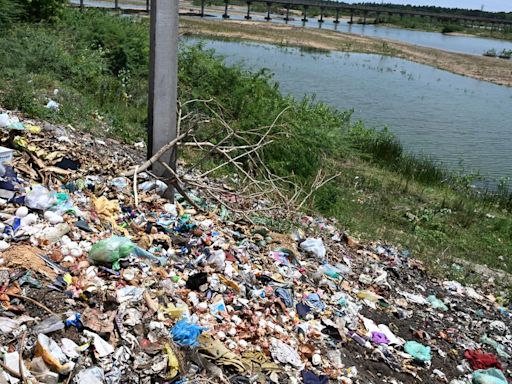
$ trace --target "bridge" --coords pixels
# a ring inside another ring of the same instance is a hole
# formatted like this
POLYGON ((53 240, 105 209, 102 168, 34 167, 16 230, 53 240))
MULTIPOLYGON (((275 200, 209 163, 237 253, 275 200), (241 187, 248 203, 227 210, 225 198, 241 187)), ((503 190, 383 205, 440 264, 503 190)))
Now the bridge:
MULTIPOLYGON (((460 15, 401 9, 374 5, 354 5, 341 2, 325 0, 246 0, 247 10, 246 19, 251 19, 251 5, 255 3, 265 3, 267 8, 266 20, 271 21, 271 7, 277 5, 284 8, 284 21, 290 21, 290 8, 302 8, 302 22, 308 22, 308 9, 314 7, 320 10, 318 22, 323 23, 326 10, 334 11, 334 23, 339 23, 342 15, 350 16, 349 23, 353 23, 356 16, 359 23, 366 24, 369 19, 380 21, 387 16, 398 16, 402 19, 406 17, 414 18, 419 17, 432 21, 456 23, 462 23, 472 26, 487 26, 493 29, 512 29, 512 20, 490 17, 481 17, 470 15, 460 15)), ((83 7, 94 7, 126 11, 145 12, 150 12, 150 0, 143 0, 139 2, 131 1, 127 3, 116 0, 100 0, 96 1, 78 0, 70 0, 71 5, 83 7)), ((239 5, 241 1, 224 0, 224 9, 223 18, 229 18, 229 6, 234 4, 239 5)), ((200 16, 204 18, 207 5, 207 0, 200 0, 200 16)))

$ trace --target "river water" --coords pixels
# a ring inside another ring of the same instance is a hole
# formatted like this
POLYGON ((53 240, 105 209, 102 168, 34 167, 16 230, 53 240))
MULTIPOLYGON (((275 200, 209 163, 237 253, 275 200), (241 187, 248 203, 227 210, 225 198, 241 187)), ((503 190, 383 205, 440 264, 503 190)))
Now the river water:
MULTIPOLYGON (((329 30, 333 30, 373 37, 383 38, 391 40, 399 41, 421 46, 474 55, 480 55, 492 48, 501 53, 502 49, 512 50, 512 41, 496 39, 483 38, 472 36, 448 35, 436 32, 430 32, 389 27, 370 24, 351 24, 344 18, 337 26, 331 19, 324 19, 324 23, 318 23, 317 18, 310 18, 307 23, 302 22, 300 17, 296 17, 296 20, 287 22, 290 25, 329 30)), ((271 22, 280 23, 285 23, 281 16, 273 15, 271 22)), ((244 16, 234 14, 229 17, 233 20, 244 20, 244 16)), ((264 16, 258 15, 254 15, 252 21, 265 21, 264 16)), ((214 18, 221 19, 221 14, 211 13, 214 18)))
MULTIPOLYGON (((328 29, 393 40, 400 41, 422 46, 475 55, 481 55, 486 51, 492 48, 499 52, 504 49, 512 50, 512 41, 484 38, 469 36, 446 35, 435 32, 429 32, 374 25, 349 24, 346 19, 341 20, 338 26, 329 19, 325 19, 323 23, 318 23, 316 18, 310 17, 308 23, 302 23, 299 16, 295 16, 296 20, 290 21, 289 25, 302 26, 309 28, 317 28, 328 29)), ((109 0, 84 0, 85 5, 93 7, 113 7, 115 1, 109 0)), ((130 0, 129 4, 126 4, 122 1, 118 2, 121 8, 130 8, 144 10, 146 2, 145 0, 130 0)), ((214 18, 222 20, 223 7, 206 7, 205 12, 214 18)), ((243 15, 228 11, 232 20, 244 20, 243 15)), ((284 23, 283 16, 277 15, 271 15, 273 23, 284 23)), ((264 15, 260 13, 252 13, 253 21, 264 21, 264 15)), ((70 3, 79 4, 80 0, 70 0, 70 3)))
MULTIPOLYGON (((306 53, 294 48, 281 48, 272 45, 202 40, 207 48, 212 48, 231 65, 242 62, 247 69, 267 68, 275 74, 274 78, 283 93, 301 98, 305 95, 315 94, 317 100, 325 102, 341 110, 354 109, 354 118, 364 121, 367 127, 382 128, 386 126, 395 134, 409 151, 433 156, 451 169, 468 171, 479 170, 483 176, 493 178, 512 177, 512 89, 464 77, 423 65, 400 59, 377 55, 333 52, 328 54, 306 53)), ((187 43, 197 43, 198 39, 187 38, 187 43)))

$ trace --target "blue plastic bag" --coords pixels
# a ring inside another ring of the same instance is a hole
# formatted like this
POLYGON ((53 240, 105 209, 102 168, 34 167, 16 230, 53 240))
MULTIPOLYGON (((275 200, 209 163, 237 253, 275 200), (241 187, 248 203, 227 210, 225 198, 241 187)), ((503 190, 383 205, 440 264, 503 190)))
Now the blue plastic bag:
POLYGON ((495 368, 491 368, 486 370, 478 370, 473 372, 473 376, 472 383, 475 384, 507 384, 507 380, 501 371, 495 368))
POLYGON ((188 323, 186 320, 179 320, 171 330, 171 334, 174 342, 175 342, 180 346, 198 346, 197 338, 201 335, 200 334, 206 329, 195 324, 188 323))

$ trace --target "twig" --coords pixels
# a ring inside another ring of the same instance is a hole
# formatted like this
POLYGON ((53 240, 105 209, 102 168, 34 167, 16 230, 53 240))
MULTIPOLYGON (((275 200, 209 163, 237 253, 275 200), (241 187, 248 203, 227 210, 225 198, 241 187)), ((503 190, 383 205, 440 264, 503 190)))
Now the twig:
POLYGON ((162 157, 165 153, 171 149, 181 140, 188 134, 188 131, 180 135, 167 144, 160 149, 149 159, 146 162, 132 170, 126 172, 121 175, 126 177, 133 176, 136 171, 141 172, 145 170, 151 166, 162 157))
POLYGON ((26 384, 27 382, 23 368, 23 351, 25 342, 25 338, 26 338, 27 333, 26 331, 22 333, 21 339, 19 345, 18 351, 19 357, 19 366, 20 378, 23 384, 26 384))
POLYGON ((161 161, 160 160, 160 164, 165 168, 173 175, 175 179, 175 183, 173 183, 174 186, 178 191, 197 211, 201 212, 205 212, 202 208, 197 205, 188 195, 179 184, 181 180, 176 172, 167 164, 161 161))
POLYGON ((9 296, 15 297, 24 300, 26 300, 36 305, 45 310, 49 313, 53 315, 55 315, 56 314, 47 307, 35 300, 29 297, 17 294, 11 293, 5 293, 9 296))
POLYGON ((133 176, 133 190, 135 203, 135 207, 138 208, 139 202, 137 179, 138 172, 139 166, 136 166, 133 176))
POLYGON ((305 202, 310 198, 313 193, 326 184, 330 181, 336 178, 341 175, 341 173, 337 173, 334 175, 326 179, 322 179, 321 174, 322 169, 320 169, 313 183, 309 192, 298 206, 297 209, 301 209, 305 202))
POLYGON ((10 375, 16 378, 21 379, 21 377, 19 373, 13 370, 7 366, 7 365, 0 361, 0 367, 10 375))

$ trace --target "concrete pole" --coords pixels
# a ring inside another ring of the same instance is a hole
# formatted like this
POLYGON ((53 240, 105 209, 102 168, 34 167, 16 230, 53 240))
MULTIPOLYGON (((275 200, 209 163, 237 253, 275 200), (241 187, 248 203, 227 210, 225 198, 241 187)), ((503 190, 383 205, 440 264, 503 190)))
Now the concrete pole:
POLYGON ((340 9, 339 8, 336 8, 336 14, 334 23, 337 24, 341 21, 339 21, 339 17, 340 9))
POLYGON ((304 5, 304 16, 302 20, 300 21, 303 21, 305 23, 308 21, 307 16, 307 9, 308 9, 307 5, 304 5))
POLYGON ((229 4, 228 0, 225 0, 225 10, 223 15, 221 16, 226 19, 229 18, 228 12, 228 8, 229 4))
POLYGON ((322 7, 320 7, 320 19, 318 21, 319 23, 323 23, 324 22, 323 17, 324 19, 324 8, 322 7))
POLYGON ((350 24, 354 24, 353 23, 354 10, 351 10, 350 15, 350 24))
POLYGON ((146 12, 148 12, 149 14, 150 8, 150 0, 146 0, 146 12))
POLYGON ((84 9, 84 0, 80 0, 80 10, 83 11, 84 9))
POLYGON ((271 7, 272 3, 270 2, 265 3, 267 4, 267 16, 265 18, 266 21, 270 21, 271 19, 270 15, 271 11, 271 7))
POLYGON ((246 20, 250 20, 253 18, 250 16, 250 12, 251 2, 249 1, 247 1, 247 13, 245 17, 246 20))
POLYGON ((119 5, 118 0, 115 0, 115 2, 114 9, 117 10, 119 9, 119 5))
MULTIPOLYGON (((150 58, 149 81, 148 116, 148 158, 150 157, 165 145, 177 137, 177 52, 178 30, 178 0, 151 0, 150 33, 150 58)), ((174 169, 176 165, 176 151, 172 150, 164 154, 160 159, 174 169)), ((170 178, 168 171, 159 163, 155 163, 152 168, 153 172, 159 177, 170 178)), ((170 186, 164 196, 172 200, 174 196, 174 189, 170 186)))
POLYGON ((286 21, 286 24, 289 20, 289 16, 290 4, 287 4, 285 5, 286 9, 286 16, 284 20, 286 21))
POLYGON ((205 5, 206 0, 201 0, 201 16, 203 19, 204 15, 204 11, 205 5))

